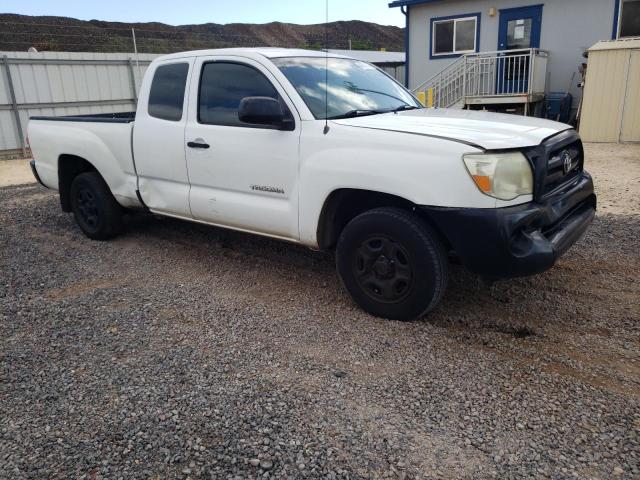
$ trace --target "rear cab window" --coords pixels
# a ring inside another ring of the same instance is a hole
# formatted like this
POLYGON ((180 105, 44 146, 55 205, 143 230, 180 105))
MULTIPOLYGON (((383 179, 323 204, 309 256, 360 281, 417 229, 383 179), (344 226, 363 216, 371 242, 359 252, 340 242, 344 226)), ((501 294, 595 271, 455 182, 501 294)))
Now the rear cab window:
POLYGON ((182 120, 185 91, 189 67, 189 63, 174 63, 167 65, 163 65, 157 68, 153 78, 149 96, 148 109, 149 116, 170 121, 178 121, 182 120))

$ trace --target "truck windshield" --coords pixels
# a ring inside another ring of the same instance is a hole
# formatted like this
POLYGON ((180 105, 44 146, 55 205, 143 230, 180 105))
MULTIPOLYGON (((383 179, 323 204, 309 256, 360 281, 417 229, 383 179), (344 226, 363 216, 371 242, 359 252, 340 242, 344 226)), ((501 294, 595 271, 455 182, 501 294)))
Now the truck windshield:
POLYGON ((328 58, 328 89, 326 71, 327 59, 320 57, 285 57, 272 60, 294 86, 312 112, 316 119, 331 119, 344 118, 403 110, 421 108, 420 104, 408 91, 377 68, 365 62, 350 59, 328 58), (326 91, 328 91, 328 106, 324 106, 326 91))

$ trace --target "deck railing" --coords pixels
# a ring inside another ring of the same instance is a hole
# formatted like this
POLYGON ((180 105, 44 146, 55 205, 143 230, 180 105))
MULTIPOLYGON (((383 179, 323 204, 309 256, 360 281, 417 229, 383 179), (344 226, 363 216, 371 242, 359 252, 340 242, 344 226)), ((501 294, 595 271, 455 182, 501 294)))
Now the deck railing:
POLYGON ((544 94, 546 83, 548 52, 538 49, 525 49, 523 50, 510 50, 464 54, 435 75, 414 89, 414 93, 424 92, 424 96, 429 106, 444 108, 464 105, 477 99, 493 97, 523 96, 527 101, 544 94))

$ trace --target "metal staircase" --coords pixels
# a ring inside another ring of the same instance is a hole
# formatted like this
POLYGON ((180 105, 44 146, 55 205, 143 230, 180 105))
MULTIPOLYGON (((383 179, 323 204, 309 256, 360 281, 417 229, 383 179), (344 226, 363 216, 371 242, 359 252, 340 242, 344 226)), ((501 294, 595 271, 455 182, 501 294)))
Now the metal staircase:
POLYGON ((464 108, 470 105, 487 105, 525 103, 525 114, 528 104, 543 100, 546 84, 548 52, 537 49, 526 49, 464 54, 412 91, 420 96, 424 95, 426 105, 430 107, 445 108, 464 108))
POLYGON ((456 106, 463 106, 465 75, 466 65, 465 56, 461 56, 438 73, 418 86, 413 92, 416 93, 424 93, 428 103, 427 106, 441 108, 450 108, 456 106))

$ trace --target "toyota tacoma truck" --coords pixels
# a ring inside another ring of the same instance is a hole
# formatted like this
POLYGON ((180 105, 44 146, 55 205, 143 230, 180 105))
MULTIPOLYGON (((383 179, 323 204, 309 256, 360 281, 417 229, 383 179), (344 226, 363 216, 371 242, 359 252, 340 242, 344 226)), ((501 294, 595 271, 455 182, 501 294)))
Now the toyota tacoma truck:
POLYGON ((125 211, 143 208, 153 213, 281 239, 319 250, 334 250, 339 277, 354 301, 370 314, 390 319, 409 320, 424 316, 439 303, 447 286, 449 259, 456 259, 481 278, 498 279, 537 274, 550 268, 585 231, 595 215, 596 201, 591 176, 583 169, 584 155, 581 139, 571 126, 537 118, 453 109, 425 109, 408 90, 375 66, 343 56, 310 51, 266 48, 208 50, 166 55, 152 62, 143 80, 135 113, 57 117, 31 117, 28 128, 34 177, 44 186, 58 191, 63 212, 72 212, 80 229, 91 239, 107 240, 121 232, 125 211))

